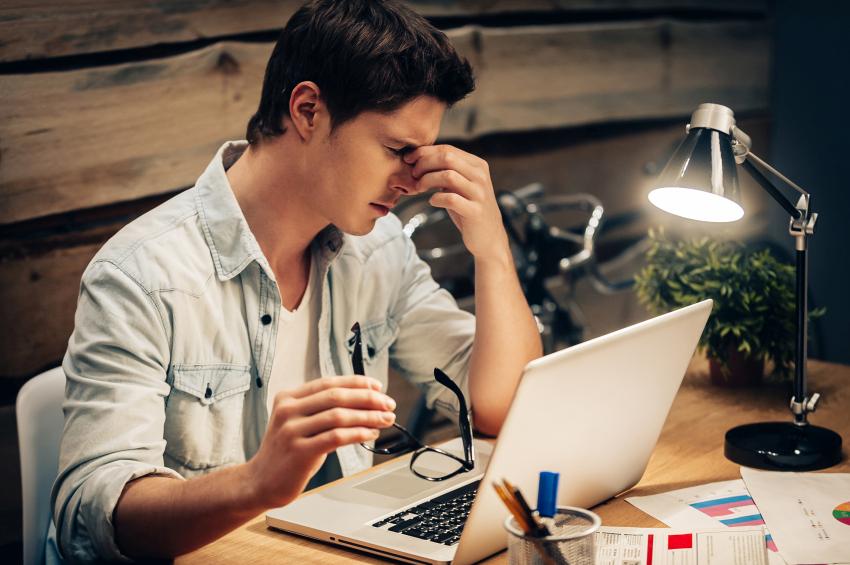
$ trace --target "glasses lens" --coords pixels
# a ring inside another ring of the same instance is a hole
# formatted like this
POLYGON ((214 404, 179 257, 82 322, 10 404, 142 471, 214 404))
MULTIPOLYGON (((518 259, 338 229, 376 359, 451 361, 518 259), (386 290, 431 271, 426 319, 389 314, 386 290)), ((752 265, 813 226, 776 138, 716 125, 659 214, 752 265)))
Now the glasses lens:
POLYGON ((378 438, 372 442, 360 444, 365 448, 375 453, 382 454, 398 454, 410 451, 419 447, 418 443, 398 428, 393 426, 382 430, 378 438))
POLYGON ((464 467, 463 460, 431 448, 423 448, 415 453, 411 462, 411 470, 420 477, 432 480, 440 480, 451 477, 467 470, 464 467))

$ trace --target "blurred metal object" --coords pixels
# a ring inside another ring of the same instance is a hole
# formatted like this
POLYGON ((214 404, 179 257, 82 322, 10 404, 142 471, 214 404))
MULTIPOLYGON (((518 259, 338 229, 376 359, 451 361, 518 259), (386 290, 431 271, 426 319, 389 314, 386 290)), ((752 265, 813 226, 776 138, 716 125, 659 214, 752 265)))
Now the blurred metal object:
MULTIPOLYGON (((538 324, 546 353, 582 341, 587 319, 575 297, 575 284, 581 277, 587 277, 596 291, 606 295, 630 289, 634 280, 610 281, 601 271, 597 253, 597 242, 604 225, 605 213, 602 203, 592 194, 580 194, 545 196, 542 183, 533 183, 512 191, 499 192, 497 201, 510 242, 516 268, 523 290, 538 324), (581 227, 563 227, 551 221, 552 216, 564 213, 583 214, 581 227), (560 281, 565 291, 557 296, 550 290, 551 283, 560 281)), ((428 203, 429 194, 409 199, 398 206, 395 211, 404 224, 404 232, 416 242, 419 256, 431 266, 436 279, 463 303, 471 302, 462 298, 474 292, 474 264, 456 229, 434 229, 449 218, 445 210, 432 208, 428 203)), ((642 239, 617 255, 612 261, 622 262, 635 257, 646 250, 646 242, 642 239)))

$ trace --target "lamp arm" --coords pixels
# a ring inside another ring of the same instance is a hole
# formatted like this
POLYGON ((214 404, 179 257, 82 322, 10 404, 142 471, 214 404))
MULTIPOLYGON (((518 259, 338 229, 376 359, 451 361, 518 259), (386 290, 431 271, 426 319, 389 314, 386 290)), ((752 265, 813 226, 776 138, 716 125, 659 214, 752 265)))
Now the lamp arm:
POLYGON ((807 236, 812 235, 818 215, 812 212, 810 206, 810 194, 750 151, 751 141, 748 135, 732 124, 730 132, 736 162, 744 167, 750 174, 791 216, 789 232, 796 240, 796 309, 797 319, 794 394, 789 405, 797 426, 807 426, 807 413, 815 411, 820 395, 815 392, 810 399, 807 395, 808 323, 808 308, 807 297, 808 293, 807 236), (770 181, 761 169, 765 170, 801 194, 796 205, 770 181))
POLYGON ((753 177, 791 216, 789 232, 796 240, 796 313, 797 317, 794 391, 790 404, 790 408, 795 418, 794 423, 798 426, 807 426, 807 413, 814 411, 819 398, 819 394, 814 394, 811 398, 807 397, 807 361, 808 311, 807 296, 808 292, 807 237, 813 233, 817 215, 809 209, 810 199, 809 194, 767 165, 760 159, 748 151, 746 157, 741 164, 753 177), (766 177, 751 161, 755 161, 802 193, 796 206, 769 181, 766 177))
POLYGON ((765 169, 802 195, 808 198, 810 196, 808 192, 782 174, 770 165, 749 150, 747 156, 754 161, 761 167, 765 169))
MULTIPOLYGON (((791 216, 795 220, 802 219, 808 208, 808 197, 802 195, 798 204, 803 206, 803 210, 798 209, 798 207, 772 184, 762 172, 752 164, 749 159, 743 161, 741 164, 766 192, 784 208, 791 216)), ((747 157, 752 158, 754 155, 750 152, 747 157)))
POLYGON ((732 125, 729 133, 732 138, 733 150, 736 162, 744 167, 749 173, 770 195, 775 200, 789 213, 794 220, 806 219, 809 214, 810 194, 778 171, 750 150, 752 144, 750 136, 736 126, 732 125), (783 194, 767 177, 761 170, 754 166, 752 162, 754 162, 793 189, 801 195, 796 204, 783 194))

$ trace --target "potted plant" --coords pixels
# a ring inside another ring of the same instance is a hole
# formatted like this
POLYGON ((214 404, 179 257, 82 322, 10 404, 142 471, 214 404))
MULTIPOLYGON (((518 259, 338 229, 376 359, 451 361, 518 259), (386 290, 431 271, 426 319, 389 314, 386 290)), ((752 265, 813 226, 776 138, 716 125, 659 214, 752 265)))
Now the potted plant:
MULTIPOLYGON (((773 362, 774 374, 782 379, 790 376, 794 360, 796 327, 795 266, 782 263, 768 249, 752 250, 739 243, 702 237, 685 240, 672 240, 663 229, 650 230, 651 247, 647 253, 647 263, 636 277, 636 289, 639 300, 653 313, 662 313, 709 298, 714 300, 713 310, 699 343, 699 348, 707 352, 712 383, 732 386, 757 384, 763 376, 765 360, 773 362)), ((822 315, 823 309, 810 312, 810 317, 822 315)))

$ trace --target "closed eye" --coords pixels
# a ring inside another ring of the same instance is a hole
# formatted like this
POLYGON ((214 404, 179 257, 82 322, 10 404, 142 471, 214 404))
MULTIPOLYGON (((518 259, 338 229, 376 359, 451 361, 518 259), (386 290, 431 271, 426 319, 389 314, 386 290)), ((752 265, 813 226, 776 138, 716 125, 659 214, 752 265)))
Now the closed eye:
POLYGON ((413 150, 413 147, 408 145, 397 149, 387 146, 388 151, 397 157, 402 158, 413 150))

